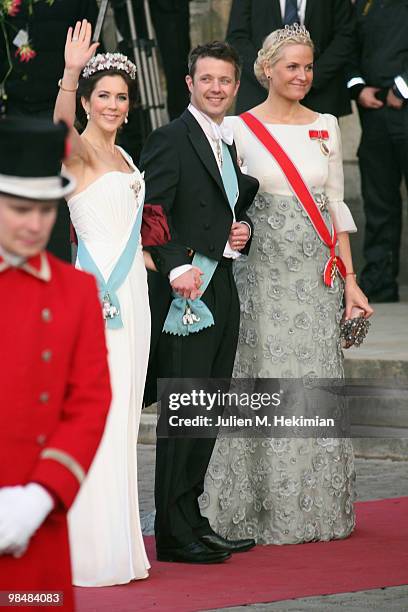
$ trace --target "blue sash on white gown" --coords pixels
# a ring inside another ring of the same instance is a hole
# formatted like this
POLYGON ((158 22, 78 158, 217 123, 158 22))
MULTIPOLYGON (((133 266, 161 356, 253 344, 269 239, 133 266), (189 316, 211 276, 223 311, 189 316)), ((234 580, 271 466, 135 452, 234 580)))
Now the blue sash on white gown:
POLYGON ((82 269, 87 271, 95 276, 98 284, 100 300, 103 304, 110 303, 113 308, 112 315, 106 318, 107 326, 110 329, 118 329, 123 327, 119 301, 117 296, 117 292, 127 276, 131 268, 138 248, 141 225, 142 221, 143 205, 140 205, 132 230, 127 243, 114 268, 109 277, 106 281, 83 241, 78 237, 78 248, 77 257, 82 269))

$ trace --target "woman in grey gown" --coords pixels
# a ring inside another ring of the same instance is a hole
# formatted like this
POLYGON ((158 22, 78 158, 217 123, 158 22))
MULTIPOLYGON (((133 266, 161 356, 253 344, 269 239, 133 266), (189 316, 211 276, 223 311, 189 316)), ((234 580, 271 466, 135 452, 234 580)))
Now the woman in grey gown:
MULTIPOLYGON (((316 113, 301 105, 300 101, 311 87, 313 75, 313 44, 307 31, 298 25, 273 32, 267 37, 255 63, 255 75, 269 91, 267 100, 250 111, 278 141, 298 169, 319 206, 327 227, 335 226, 338 237, 338 252, 346 267, 345 281, 337 275, 331 288, 323 283, 323 272, 328 256, 327 246, 322 242, 304 209, 295 196, 280 166, 239 116, 230 119, 243 169, 260 180, 260 190, 249 212, 254 224, 254 237, 249 256, 240 258, 236 264, 236 276, 241 305, 241 324, 234 376, 244 378, 340 378, 344 376, 339 335, 343 291, 345 296, 346 316, 350 317, 353 308, 361 309, 367 318, 373 312, 356 282, 351 256, 348 233, 356 230, 350 211, 343 201, 344 182, 339 128, 335 116, 316 113)), ((216 532, 231 539, 253 537, 261 544, 281 544, 348 537, 354 528, 353 485, 355 475, 351 440, 344 438, 233 438, 220 436, 216 443, 206 478, 201 508, 216 532)))

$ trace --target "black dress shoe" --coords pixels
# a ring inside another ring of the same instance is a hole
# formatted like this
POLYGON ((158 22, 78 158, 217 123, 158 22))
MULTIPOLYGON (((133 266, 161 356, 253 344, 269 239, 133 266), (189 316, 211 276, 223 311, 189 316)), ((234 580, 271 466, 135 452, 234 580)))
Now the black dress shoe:
POLYGON ((204 543, 206 546, 214 551, 225 551, 230 553, 243 552, 247 551, 254 547, 256 543, 254 539, 230 540, 226 539, 215 533, 213 533, 204 535, 199 538, 200 542, 204 543))
POLYGON ((220 550, 216 551, 207 547, 204 543, 198 542, 192 542, 192 543, 182 547, 169 549, 157 550, 157 561, 205 564, 220 563, 230 558, 231 556, 230 552, 220 550))

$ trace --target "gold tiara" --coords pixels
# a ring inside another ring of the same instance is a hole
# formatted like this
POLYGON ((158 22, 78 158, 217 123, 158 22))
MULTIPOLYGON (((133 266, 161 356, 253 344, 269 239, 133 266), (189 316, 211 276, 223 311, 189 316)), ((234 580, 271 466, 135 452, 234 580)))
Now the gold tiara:
POLYGON ((110 70, 119 70, 128 74, 132 80, 135 79, 136 73, 136 65, 128 59, 125 55, 118 53, 106 53, 104 54, 98 54, 89 60, 83 70, 82 75, 84 78, 88 78, 92 75, 99 71, 110 70))

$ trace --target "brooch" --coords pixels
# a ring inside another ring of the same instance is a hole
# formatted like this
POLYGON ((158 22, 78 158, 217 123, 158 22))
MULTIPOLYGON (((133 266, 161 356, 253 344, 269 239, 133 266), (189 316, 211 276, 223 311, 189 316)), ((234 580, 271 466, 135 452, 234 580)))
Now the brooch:
POLYGON ((321 152, 326 156, 330 155, 330 151, 328 147, 325 142, 325 141, 329 139, 329 134, 327 130, 309 130, 309 137, 313 140, 318 140, 320 145, 321 152))
POLYGON ((321 212, 322 211, 327 210, 328 206, 329 199, 326 194, 322 193, 319 193, 315 194, 314 198, 321 212))
POLYGON ((136 199, 137 199, 141 189, 141 184, 140 180, 136 180, 128 186, 132 189, 134 193, 136 199))

